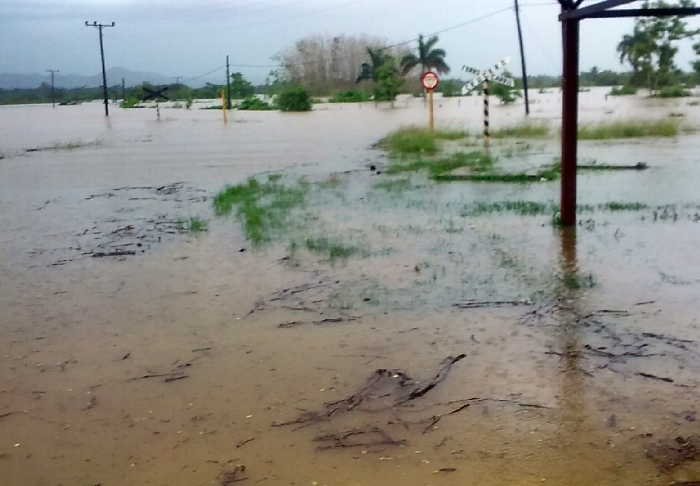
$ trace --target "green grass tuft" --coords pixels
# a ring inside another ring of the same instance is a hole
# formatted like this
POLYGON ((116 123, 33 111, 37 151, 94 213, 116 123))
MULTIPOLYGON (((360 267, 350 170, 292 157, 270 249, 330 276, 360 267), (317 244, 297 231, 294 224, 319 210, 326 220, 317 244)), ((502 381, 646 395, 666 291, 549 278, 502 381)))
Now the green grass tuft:
POLYGON ((274 232, 284 228, 287 222, 289 214, 293 208, 301 205, 305 201, 306 188, 304 182, 294 187, 288 187, 280 184, 273 180, 263 183, 251 178, 245 183, 227 187, 215 196, 213 203, 216 215, 227 215, 237 206, 237 215, 242 221, 247 238, 255 245, 270 241, 274 232))
POLYGON ((438 151, 437 140, 457 140, 468 136, 467 132, 459 130, 439 130, 431 131, 427 129, 414 127, 406 127, 398 130, 390 134, 381 140, 377 145, 387 150, 394 156, 417 155, 435 155, 438 151))
POLYGON ((579 128, 578 135, 579 139, 584 140, 602 140, 624 138, 649 137, 673 137, 678 135, 679 131, 679 124, 671 120, 661 120, 657 121, 622 121, 592 125, 584 125, 579 128))
POLYGON ((187 229, 191 232, 197 233, 199 232, 203 232, 208 230, 208 225, 207 221, 201 218, 197 217, 190 217, 187 223, 187 229))

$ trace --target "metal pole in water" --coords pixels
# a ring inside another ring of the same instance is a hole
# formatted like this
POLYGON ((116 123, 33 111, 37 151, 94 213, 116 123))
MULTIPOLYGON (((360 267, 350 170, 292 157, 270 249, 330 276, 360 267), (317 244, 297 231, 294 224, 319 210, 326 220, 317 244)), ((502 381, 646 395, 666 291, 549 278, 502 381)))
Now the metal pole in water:
POLYGON ((483 133, 484 139, 485 149, 488 150, 490 149, 490 121, 489 98, 489 79, 485 80, 483 85, 484 103, 484 129, 483 133))
POLYGON ((51 92, 52 104, 52 108, 55 108, 55 90, 54 77, 55 73, 60 72, 59 70, 55 69, 46 69, 48 70, 46 71, 51 73, 51 92))

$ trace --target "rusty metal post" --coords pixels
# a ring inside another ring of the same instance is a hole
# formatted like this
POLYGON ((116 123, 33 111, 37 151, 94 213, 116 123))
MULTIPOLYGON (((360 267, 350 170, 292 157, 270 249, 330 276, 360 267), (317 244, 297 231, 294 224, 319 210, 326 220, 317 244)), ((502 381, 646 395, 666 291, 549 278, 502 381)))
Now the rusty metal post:
POLYGON ((577 179, 577 136, 578 114, 579 62, 579 19, 562 19, 563 50, 562 110, 561 155, 561 223, 565 226, 576 225, 577 179))

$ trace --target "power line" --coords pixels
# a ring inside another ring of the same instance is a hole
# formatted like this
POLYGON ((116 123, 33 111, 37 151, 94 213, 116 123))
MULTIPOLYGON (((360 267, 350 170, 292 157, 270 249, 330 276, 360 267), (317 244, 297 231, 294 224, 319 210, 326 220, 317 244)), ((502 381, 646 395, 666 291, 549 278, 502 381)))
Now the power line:
POLYGON ((217 72, 223 69, 225 69, 225 64, 203 74, 188 78, 185 78, 185 81, 192 81, 208 76, 217 72))
MULTIPOLYGON (((512 6, 508 6, 491 12, 465 21, 437 31, 426 34, 428 36, 432 36, 437 35, 460 28, 470 24, 478 22, 512 9, 512 6)), ((384 50, 408 44, 418 41, 419 38, 415 38, 397 43, 381 48, 381 50, 384 50)))

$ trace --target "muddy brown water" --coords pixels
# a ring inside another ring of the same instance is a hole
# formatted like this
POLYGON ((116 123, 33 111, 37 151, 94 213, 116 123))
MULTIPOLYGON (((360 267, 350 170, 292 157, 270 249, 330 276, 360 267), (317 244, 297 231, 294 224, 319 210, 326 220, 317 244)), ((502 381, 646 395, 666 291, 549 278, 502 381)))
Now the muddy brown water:
MULTIPOLYGON (((213 111, 164 109, 158 122, 153 110, 115 110, 107 121, 97 105, 0 107, 0 411, 0 483, 4 485, 217 485, 245 477, 241 484, 350 485, 424 485, 457 484, 657 485, 700 480, 700 463, 688 459, 673 467, 646 453, 657 441, 697 435, 700 334, 696 303, 700 285, 699 224, 697 219, 700 137, 690 132, 672 139, 582 143, 582 156, 606 163, 649 163, 649 171, 580 175, 581 203, 640 202, 650 207, 642 211, 585 213, 575 234, 552 227, 549 216, 461 215, 459 205, 500 200, 557 201, 558 182, 522 185, 453 183, 435 185, 416 176, 411 194, 386 194, 371 188, 378 179, 366 167, 387 162, 371 145, 390 130, 425 119, 423 101, 403 98, 394 106, 320 105, 311 114, 234 113, 228 126, 213 111), (252 249, 235 216, 215 217, 210 198, 225 185, 272 173, 318 181, 340 178, 339 195, 319 194, 310 226, 367 245, 369 253, 335 262, 307 253, 291 259, 287 240, 252 249), (317 422, 277 426, 354 394, 377 369, 402 369, 418 383, 428 383, 445 357, 466 354, 428 394, 404 404, 386 407, 361 406, 317 422), (180 231, 177 221, 194 216, 209 220, 209 232, 196 235, 180 231), (94 253, 118 249, 137 254, 95 259, 94 253), (470 308, 470 300, 518 303, 470 308), (338 443, 317 440, 332 434, 348 437, 338 443), (68 143, 88 144, 79 148, 49 148, 68 143), (241 464, 246 471, 229 476, 241 464)), ((680 112, 684 126, 698 126, 698 110, 685 100, 605 99, 602 89, 582 94, 581 117, 586 121, 664 117, 680 112)), ((439 124, 476 130, 479 125, 479 99, 440 100, 439 124)), ((530 156, 503 159, 509 165, 546 163, 557 155, 556 139, 531 141, 530 156)), ((534 117, 557 125, 558 93, 535 94, 534 117)), ((522 116, 518 106, 494 109, 494 124, 516 123, 522 116)))

